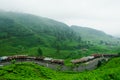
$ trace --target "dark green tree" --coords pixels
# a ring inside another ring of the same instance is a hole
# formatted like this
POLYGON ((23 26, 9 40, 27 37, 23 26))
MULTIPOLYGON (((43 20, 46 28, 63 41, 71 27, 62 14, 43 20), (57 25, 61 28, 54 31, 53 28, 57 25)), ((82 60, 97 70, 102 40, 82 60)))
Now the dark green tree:
POLYGON ((38 56, 43 56, 43 52, 42 52, 41 48, 38 48, 37 53, 38 51, 38 56))
POLYGON ((120 56, 120 52, 118 52, 118 56, 120 56))
POLYGON ((98 67, 99 67, 103 64, 102 63, 99 59, 97 66, 98 67))

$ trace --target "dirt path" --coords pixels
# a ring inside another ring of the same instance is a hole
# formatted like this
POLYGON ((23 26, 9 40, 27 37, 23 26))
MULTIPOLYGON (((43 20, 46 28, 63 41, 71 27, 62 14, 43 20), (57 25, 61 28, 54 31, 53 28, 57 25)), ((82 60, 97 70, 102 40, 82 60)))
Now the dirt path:
MULTIPOLYGON (((103 59, 107 59, 105 58, 98 58, 94 59, 85 63, 83 63, 77 66, 73 67, 62 65, 51 63, 42 61, 30 60, 16 60, 16 63, 25 62, 32 62, 36 64, 50 68, 55 70, 66 71, 72 70, 73 71, 77 71, 81 72, 85 70, 92 70, 96 68, 97 68, 98 61, 103 59)), ((4 66, 9 65, 12 63, 10 62, 0 62, 0 66, 4 66)))

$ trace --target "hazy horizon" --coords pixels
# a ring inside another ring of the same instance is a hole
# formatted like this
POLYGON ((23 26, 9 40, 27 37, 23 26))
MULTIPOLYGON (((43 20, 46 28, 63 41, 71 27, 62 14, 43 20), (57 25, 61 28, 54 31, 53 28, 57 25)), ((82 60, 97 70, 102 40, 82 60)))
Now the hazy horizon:
POLYGON ((103 31, 108 34, 114 35, 116 36, 118 35, 119 37, 120 33, 119 31, 120 29, 120 22, 119 24, 120 17, 120 13, 119 9, 120 5, 119 6, 120 2, 119 0, 98 0, 100 1, 92 0, 59 0, 61 1, 53 0, 25 0, 0 0, 0 9, 7 11, 21 12, 26 13, 27 13, 44 17, 50 18, 67 24, 68 25, 75 25, 84 27, 88 27, 103 31))

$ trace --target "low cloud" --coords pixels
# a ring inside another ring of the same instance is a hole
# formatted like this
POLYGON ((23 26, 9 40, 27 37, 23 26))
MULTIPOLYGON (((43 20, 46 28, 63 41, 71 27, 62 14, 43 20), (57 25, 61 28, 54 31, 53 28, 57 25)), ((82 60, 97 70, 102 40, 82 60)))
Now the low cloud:
POLYGON ((13 11, 29 13, 37 15, 54 19, 60 21, 64 22, 69 25, 74 25, 85 26, 97 29, 104 31, 109 34, 115 35, 120 34, 119 29, 120 31, 120 22, 119 24, 120 18, 120 9, 119 11, 120 5, 120 0, 0 0, 0 9, 1 9, 9 11, 13 11))

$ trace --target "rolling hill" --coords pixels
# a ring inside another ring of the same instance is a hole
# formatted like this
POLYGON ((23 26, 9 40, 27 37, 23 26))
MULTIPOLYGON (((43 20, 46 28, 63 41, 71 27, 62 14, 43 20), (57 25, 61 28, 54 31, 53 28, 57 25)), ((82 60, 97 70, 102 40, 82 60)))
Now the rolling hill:
POLYGON ((108 42, 116 43, 117 41, 120 42, 118 39, 110 35, 105 33, 105 32, 98 30, 86 27, 76 26, 77 25, 73 25, 71 26, 72 30, 73 30, 79 35, 81 36, 83 40, 89 40, 95 42, 105 41, 108 42))
POLYGON ((91 54, 95 52, 118 52, 119 40, 106 34, 103 32, 89 28, 78 27, 74 26, 71 27, 61 22, 56 21, 51 19, 38 16, 35 16, 30 14, 20 13, 10 12, 0 11, 0 56, 9 55, 19 54, 36 55, 36 56, 39 55, 37 51, 38 51, 38 48, 41 48, 42 51, 44 56, 60 58, 77 58, 86 55, 91 54))
MULTIPOLYGON (((22 54, 29 53, 30 55, 34 55, 37 54, 37 48, 41 47, 44 53, 48 53, 51 57, 52 54, 59 53, 60 50, 64 50, 63 52, 64 53, 69 52, 65 50, 73 50, 77 45, 80 41, 77 40, 80 40, 78 36, 76 34, 70 27, 65 24, 51 19, 35 16, 28 14, 21 13, 5 12, 0 12, 0 44, 1 42, 0 47, 1 52, 0 55, 8 55, 19 54, 24 53, 22 54)), ((86 45, 84 42, 83 45, 86 45)))

